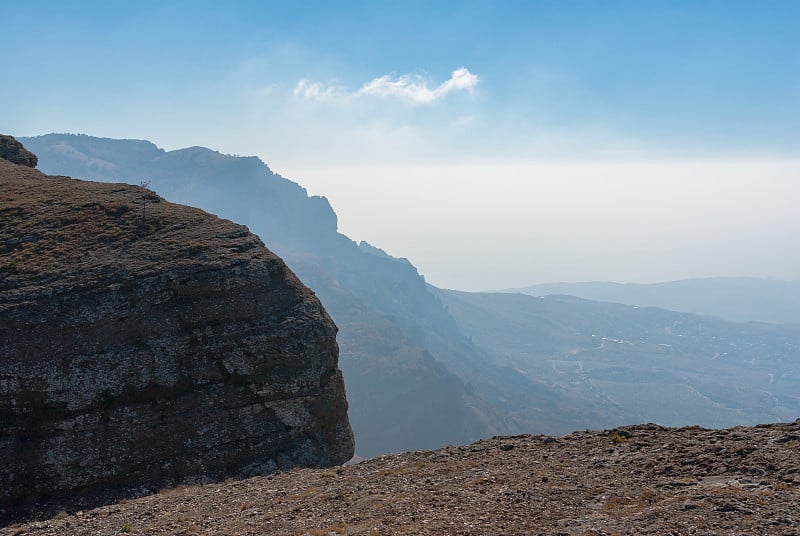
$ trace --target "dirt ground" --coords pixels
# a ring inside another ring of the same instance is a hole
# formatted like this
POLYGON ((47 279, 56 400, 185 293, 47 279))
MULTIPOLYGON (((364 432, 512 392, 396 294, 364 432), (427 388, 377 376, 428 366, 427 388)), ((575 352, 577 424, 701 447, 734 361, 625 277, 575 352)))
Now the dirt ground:
POLYGON ((337 535, 360 534, 397 535, 438 534, 486 535, 537 534, 586 535, 638 534, 765 534, 800 535, 800 420, 793 423, 711 430, 696 428, 669 429, 654 425, 634 426, 599 432, 579 432, 560 438, 537 436, 498 437, 469 445, 383 456, 352 465, 327 469, 297 470, 244 480, 166 490, 162 493, 82 512, 62 513, 50 519, 0 528, 0 535, 218 535, 337 535))

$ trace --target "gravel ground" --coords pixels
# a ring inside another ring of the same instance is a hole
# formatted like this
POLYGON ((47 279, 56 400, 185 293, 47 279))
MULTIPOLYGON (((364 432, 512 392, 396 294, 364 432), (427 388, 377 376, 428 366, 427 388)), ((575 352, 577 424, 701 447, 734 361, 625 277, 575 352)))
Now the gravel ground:
POLYGON ((164 490, 159 494, 81 512, 62 513, 50 519, 0 528, 0 535, 212 535, 317 535, 375 534, 384 535, 455 534, 670 535, 697 534, 800 535, 800 420, 793 423, 710 431, 696 427, 669 429, 654 425, 640 425, 599 432, 578 432, 559 438, 540 436, 497 437, 470 445, 384 456, 348 466, 316 470, 298 470, 245 480, 164 490))

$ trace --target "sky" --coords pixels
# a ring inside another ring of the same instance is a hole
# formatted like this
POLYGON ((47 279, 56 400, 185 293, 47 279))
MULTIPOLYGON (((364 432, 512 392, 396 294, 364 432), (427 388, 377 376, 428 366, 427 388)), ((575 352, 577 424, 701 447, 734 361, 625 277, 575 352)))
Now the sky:
POLYGON ((248 2, 161 1, 47 2, 32 0, 5 5, 0 27, 3 38, 0 131, 18 136, 60 132, 150 140, 166 150, 198 145, 233 154, 259 156, 276 171, 331 201, 343 233, 409 259, 430 282, 442 287, 475 290, 517 287, 541 282, 595 280, 650 282, 709 276, 749 276, 800 279, 799 217, 800 191, 800 1, 626 1, 248 2))

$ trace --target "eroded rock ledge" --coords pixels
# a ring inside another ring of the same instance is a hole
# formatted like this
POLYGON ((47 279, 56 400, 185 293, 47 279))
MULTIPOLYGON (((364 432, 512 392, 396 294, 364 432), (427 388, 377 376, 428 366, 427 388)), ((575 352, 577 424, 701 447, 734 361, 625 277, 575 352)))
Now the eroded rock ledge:
POLYGON ((0 460, 0 520, 19 518, 53 507, 84 506, 153 491, 165 486, 261 474, 294 466, 331 466, 351 458, 353 445, 342 378, 337 363, 336 327, 312 292, 246 228, 195 209, 166 202, 145 188, 121 184, 94 183, 44 175, 33 169, 0 160, 0 460))

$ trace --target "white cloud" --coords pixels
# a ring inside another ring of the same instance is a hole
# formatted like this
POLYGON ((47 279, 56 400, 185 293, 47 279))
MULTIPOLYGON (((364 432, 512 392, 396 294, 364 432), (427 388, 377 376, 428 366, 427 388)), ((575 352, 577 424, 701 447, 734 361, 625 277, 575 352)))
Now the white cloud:
POLYGON ((453 91, 472 90, 479 81, 478 76, 473 74, 466 68, 462 67, 454 71, 449 79, 435 88, 430 88, 427 81, 418 76, 412 77, 406 74, 394 79, 387 75, 382 76, 364 84, 357 94, 362 95, 371 95, 383 98, 399 98, 422 104, 430 103, 441 99, 453 91))
POLYGON ((346 96, 345 88, 333 84, 327 85, 320 83, 313 83, 305 79, 299 81, 294 90, 293 94, 296 98, 300 98, 306 100, 315 100, 320 101, 331 100, 339 97, 346 96))
POLYGON ((394 78, 389 75, 384 75, 367 82, 357 91, 348 93, 345 87, 330 84, 312 83, 305 79, 298 82, 292 94, 297 98, 301 98, 305 100, 314 100, 351 99, 361 97, 378 97, 384 99, 397 99, 409 101, 416 104, 428 104, 442 99, 452 92, 461 91, 471 91, 479 81, 479 77, 470 72, 467 68, 463 67, 453 71, 450 78, 437 86, 430 88, 428 80, 418 75, 402 75, 394 78))

